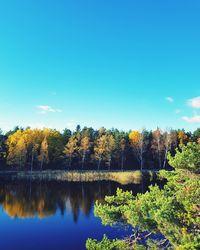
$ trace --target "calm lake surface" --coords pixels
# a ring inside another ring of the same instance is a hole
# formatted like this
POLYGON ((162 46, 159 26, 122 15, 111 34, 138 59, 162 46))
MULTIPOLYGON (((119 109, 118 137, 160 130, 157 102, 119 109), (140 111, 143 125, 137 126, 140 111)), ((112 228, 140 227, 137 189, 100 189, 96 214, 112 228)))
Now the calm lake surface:
POLYGON ((134 184, 121 186, 119 183, 103 181, 83 183, 67 182, 60 183, 56 182, 34 182, 28 181, 24 182, 10 181, 1 181, 0 186, 0 250, 12 250, 16 249, 25 250, 55 250, 74 250, 78 250, 85 249, 85 243, 88 238, 95 238, 100 240, 105 232, 111 238, 122 237, 130 234, 130 229, 125 229, 113 228, 109 226, 103 226, 100 219, 94 216, 93 210, 95 201, 104 199, 105 195, 114 195, 118 186, 124 190, 132 190, 134 194, 141 192, 145 192, 150 184, 150 181, 144 180, 139 184, 134 184))

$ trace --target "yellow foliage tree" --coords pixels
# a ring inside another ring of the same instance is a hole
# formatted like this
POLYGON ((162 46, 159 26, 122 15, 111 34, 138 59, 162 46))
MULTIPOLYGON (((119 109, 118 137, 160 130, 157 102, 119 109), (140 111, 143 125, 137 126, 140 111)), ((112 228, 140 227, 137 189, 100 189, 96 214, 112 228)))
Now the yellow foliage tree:
POLYGON ((40 166, 40 170, 42 170, 44 162, 46 164, 48 164, 49 160, 48 149, 48 142, 46 136, 41 143, 40 154, 38 158, 41 164, 40 166))
POLYGON ((129 137, 130 142, 135 154, 135 156, 140 164, 141 171, 143 168, 143 156, 145 149, 146 143, 145 145, 144 131, 140 132, 136 130, 130 132, 129 137))
POLYGON ((85 136, 81 139, 80 148, 79 146, 79 151, 81 155, 82 159, 82 171, 83 169, 83 168, 86 156, 89 151, 91 143, 90 144, 90 140, 89 136, 85 135, 87 136, 85 136))
POLYGON ((100 166, 104 155, 106 151, 106 146, 107 140, 106 135, 102 135, 97 141, 97 142, 94 148, 95 158, 96 159, 98 160, 98 170, 100 170, 100 166))
POLYGON ((74 134, 69 140, 65 146, 63 153, 64 153, 69 160, 69 167, 71 167, 72 159, 77 153, 78 147, 78 140, 74 134))
POLYGON ((160 128, 157 128, 154 132, 153 130, 152 137, 153 135, 152 143, 151 147, 152 147, 154 154, 155 158, 159 159, 158 160, 159 165, 159 169, 163 168, 162 167, 164 147, 164 140, 163 133, 160 128))
POLYGON ((24 135, 22 130, 18 130, 18 131, 8 137, 6 144, 8 148, 7 163, 8 165, 19 166, 20 166, 21 169, 26 163, 27 145, 26 137, 24 135))
POLYGON ((178 137, 180 144, 185 144, 187 142, 188 138, 188 137, 185 133, 184 131, 179 131, 178 133, 178 137))

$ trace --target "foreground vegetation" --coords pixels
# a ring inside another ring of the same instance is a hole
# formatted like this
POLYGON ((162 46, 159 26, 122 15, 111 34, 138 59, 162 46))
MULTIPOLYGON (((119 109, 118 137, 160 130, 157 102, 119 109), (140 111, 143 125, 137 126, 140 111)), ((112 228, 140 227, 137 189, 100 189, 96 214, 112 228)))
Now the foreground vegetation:
POLYGON ((133 230, 133 234, 125 239, 121 239, 109 240, 106 236, 99 242, 95 240, 89 239, 86 244, 87 249, 92 250, 104 249, 108 250, 113 249, 125 250, 132 249, 200 249, 200 178, 199 174, 200 170, 200 144, 188 142, 187 146, 183 145, 177 151, 175 156, 168 154, 169 163, 175 168, 175 171, 168 172, 163 170, 159 174, 168 180, 167 184, 161 190, 157 185, 151 186, 149 191, 144 194, 138 194, 135 198, 131 192, 124 192, 118 188, 116 196, 107 196, 104 203, 96 202, 95 211, 95 215, 101 218, 104 225, 124 225, 128 224, 132 226, 133 230))
POLYGON ((104 128, 97 130, 85 127, 82 129, 78 125, 75 131, 65 129, 62 133, 53 129, 35 129, 27 128, 25 129, 17 127, 15 129, 4 134, 0 131, 0 168, 6 167, 7 169, 28 170, 32 171, 37 170, 51 169, 84 170, 88 169, 95 170, 100 170, 104 169, 109 170, 115 169, 116 170, 153 169, 165 169, 169 167, 167 161, 167 152, 169 151, 174 155, 177 145, 184 145, 190 142, 200 142, 200 129, 197 129, 194 133, 186 132, 183 130, 177 130, 162 131, 158 128, 154 131, 146 131, 148 130, 126 132, 115 129, 107 130, 104 128))

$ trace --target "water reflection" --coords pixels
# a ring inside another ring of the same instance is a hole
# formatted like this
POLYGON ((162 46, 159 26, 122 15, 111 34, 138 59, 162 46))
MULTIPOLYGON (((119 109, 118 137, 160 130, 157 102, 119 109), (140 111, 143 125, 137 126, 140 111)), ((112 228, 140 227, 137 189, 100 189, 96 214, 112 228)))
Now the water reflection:
POLYGON ((103 201, 105 195, 113 195, 116 193, 116 189, 119 187, 125 190, 132 190, 134 194, 146 191, 150 183, 146 180, 142 182, 143 183, 122 186, 117 183, 104 181, 94 182, 75 182, 34 182, 30 181, 22 182, 5 182, 0 184, 0 203, 6 213, 13 218, 33 218, 38 217, 41 219, 54 215, 58 211, 63 215, 68 212, 72 214, 75 224, 78 220, 80 212, 82 212, 83 216, 87 217, 91 214, 94 203, 96 200, 103 201))

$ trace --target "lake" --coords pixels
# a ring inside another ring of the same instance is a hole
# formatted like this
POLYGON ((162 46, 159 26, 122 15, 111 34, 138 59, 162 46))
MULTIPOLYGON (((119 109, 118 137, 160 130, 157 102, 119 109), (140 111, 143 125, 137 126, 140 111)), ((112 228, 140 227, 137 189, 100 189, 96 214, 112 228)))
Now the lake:
POLYGON ((88 182, 34 182, 29 180, 25 181, 1 181, 0 188, 0 250, 12 250, 16 249, 25 250, 43 250, 45 249, 52 250, 56 249, 61 250, 85 249, 85 245, 87 238, 101 239, 105 233, 111 238, 122 237, 130 234, 131 229, 115 228, 108 226, 103 226, 100 219, 94 216, 94 204, 96 200, 103 201, 105 195, 114 195, 118 186, 124 190, 132 190, 135 195, 140 192, 145 192, 150 184, 150 180, 143 180, 140 184, 121 185, 115 182, 108 181, 88 182))

